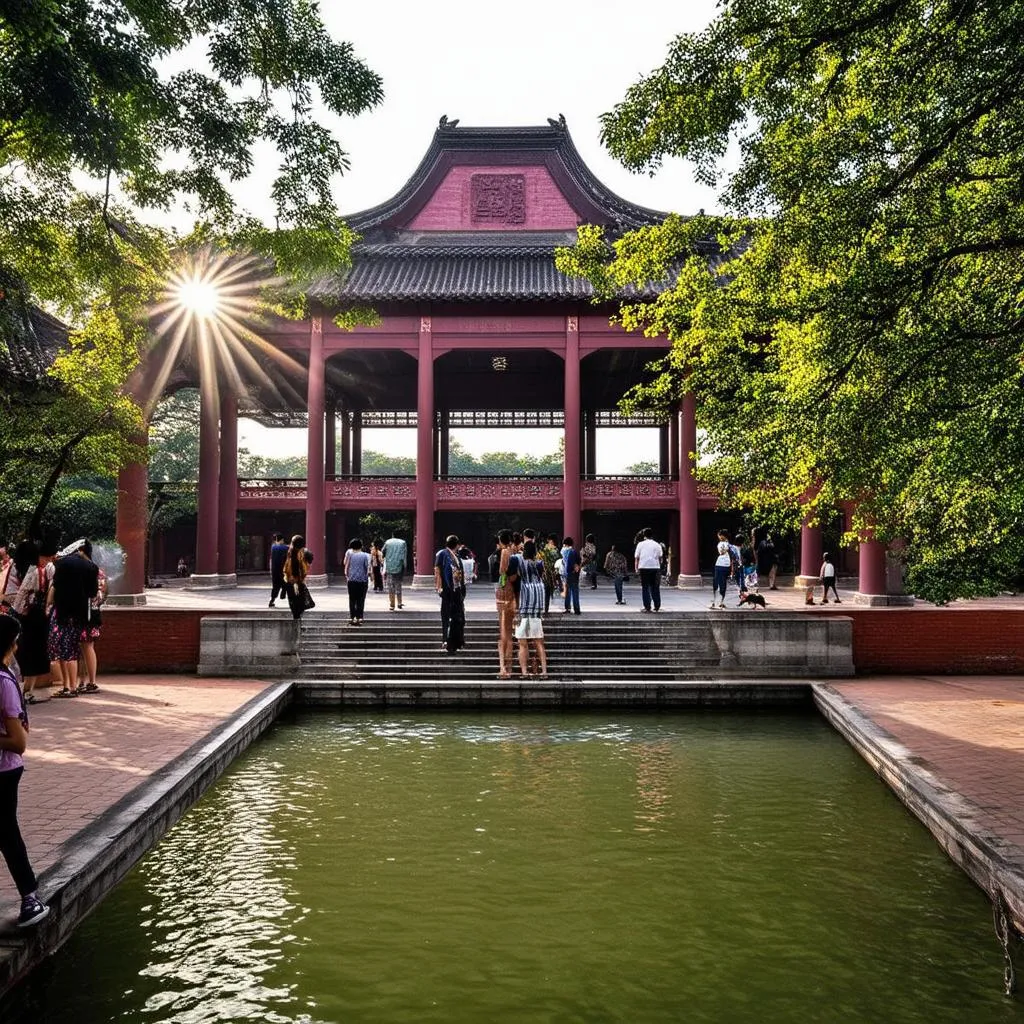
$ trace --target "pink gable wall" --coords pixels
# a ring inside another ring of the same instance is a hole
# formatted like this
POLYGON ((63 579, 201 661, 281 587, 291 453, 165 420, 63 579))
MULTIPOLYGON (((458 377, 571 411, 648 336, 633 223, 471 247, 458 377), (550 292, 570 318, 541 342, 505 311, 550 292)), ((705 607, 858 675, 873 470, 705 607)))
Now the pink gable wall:
POLYGON ((419 230, 540 230, 574 229, 583 221, 571 207, 544 166, 456 166, 451 169, 423 208, 407 226, 419 230), (471 218, 471 177, 476 174, 499 175, 522 175, 525 179, 525 220, 521 223, 474 223, 471 218))

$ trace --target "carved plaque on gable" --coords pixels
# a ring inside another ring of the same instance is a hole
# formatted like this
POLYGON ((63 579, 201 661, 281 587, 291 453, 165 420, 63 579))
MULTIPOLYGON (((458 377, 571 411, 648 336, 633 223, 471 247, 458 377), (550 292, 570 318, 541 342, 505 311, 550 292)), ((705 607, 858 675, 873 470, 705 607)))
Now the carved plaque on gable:
POLYGON ((471 178, 471 222, 475 224, 504 224, 515 225, 525 223, 526 218, 525 199, 525 176, 521 174, 474 174, 471 178))

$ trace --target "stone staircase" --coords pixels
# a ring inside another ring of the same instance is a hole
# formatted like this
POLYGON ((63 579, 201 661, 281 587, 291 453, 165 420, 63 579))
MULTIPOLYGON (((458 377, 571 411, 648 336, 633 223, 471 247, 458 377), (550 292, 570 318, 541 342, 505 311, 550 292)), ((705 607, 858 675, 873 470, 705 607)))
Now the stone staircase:
MULTIPOLYGON (((439 615, 404 612, 367 619, 361 627, 353 627, 337 616, 310 614, 304 617, 298 647, 298 678, 342 680, 492 680, 497 674, 497 626, 496 617, 468 617, 466 624, 467 647, 452 656, 442 649, 439 615)), ((566 615, 554 613, 544 617, 549 678, 567 681, 613 679, 620 681, 645 681, 706 678, 717 673, 721 658, 707 616, 665 613, 629 616, 566 615)))

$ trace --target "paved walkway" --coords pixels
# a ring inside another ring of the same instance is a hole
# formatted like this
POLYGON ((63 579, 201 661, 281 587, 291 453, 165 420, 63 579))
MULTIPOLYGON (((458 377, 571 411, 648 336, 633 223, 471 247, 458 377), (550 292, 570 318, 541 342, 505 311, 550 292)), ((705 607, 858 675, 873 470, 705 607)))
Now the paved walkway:
MULTIPOLYGON (((242 576, 239 587, 222 590, 193 590, 185 587, 185 581, 173 579, 161 580, 162 586, 146 590, 147 606, 154 608, 180 609, 195 608, 214 610, 266 609, 269 595, 269 582, 257 577, 242 576)), ((635 615, 642 606, 640 586, 635 580, 625 586, 626 606, 617 606, 611 582, 602 578, 596 591, 583 587, 581 591, 581 606, 584 611, 612 614, 635 615)), ((711 586, 707 583, 699 590, 685 590, 662 587, 662 606, 665 611, 705 611, 711 599, 711 586)), ((761 588, 770 609, 777 611, 814 611, 805 605, 804 590, 795 588, 790 578, 783 578, 775 591, 761 588)), ((348 599, 344 580, 339 580, 326 589, 313 591, 319 609, 347 613, 348 599)), ((412 588, 407 577, 404 593, 404 605, 408 610, 437 612, 437 595, 431 588, 412 588)), ((481 582, 470 586, 467 592, 467 612, 494 614, 493 589, 490 584, 481 582)), ((948 607, 979 608, 997 607, 1024 608, 1024 594, 969 602, 956 602, 948 607)), ((860 606, 854 604, 853 591, 856 580, 841 580, 838 589, 843 602, 840 607, 844 613, 855 613, 860 606)), ((367 596, 367 613, 384 612, 388 606, 387 593, 376 594, 371 591, 367 596)), ((737 592, 733 586, 727 590, 727 603, 731 608, 737 604, 737 592)), ((821 610, 837 610, 831 602, 828 606, 814 605, 821 610)), ((277 607, 286 610, 286 602, 279 600, 277 607)), ((935 607, 919 601, 915 607, 935 607)), ((816 588, 816 596, 820 597, 820 588, 816 588)))
POLYGON ((1019 862, 1024 864, 1024 678, 1011 676, 951 677, 878 677, 863 681, 835 682, 829 684, 909 750, 911 755, 946 785, 976 805, 976 819, 1003 840, 1018 848, 1019 862))
MULTIPOLYGON (((101 693, 69 700, 54 699, 30 708, 30 744, 19 794, 19 818, 36 874, 56 863, 62 845, 156 771, 170 763, 271 684, 266 681, 228 680, 198 680, 188 677, 124 676, 102 681, 101 693)), ((5 870, 0 869, 0 913, 16 899, 15 889, 5 870)))

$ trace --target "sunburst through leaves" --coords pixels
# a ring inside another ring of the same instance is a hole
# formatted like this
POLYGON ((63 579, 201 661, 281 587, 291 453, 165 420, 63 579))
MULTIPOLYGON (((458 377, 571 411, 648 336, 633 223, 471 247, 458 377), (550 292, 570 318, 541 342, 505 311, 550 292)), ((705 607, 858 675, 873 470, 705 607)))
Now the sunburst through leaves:
POLYGON ((289 382, 289 378, 302 379, 304 367, 261 336, 266 308, 261 298, 272 288, 281 284, 263 257, 205 250, 186 256, 170 278, 158 304, 151 311, 151 321, 154 325, 154 372, 148 389, 150 406, 160 399, 175 369, 187 360, 197 368, 201 396, 219 410, 221 391, 241 396, 257 392, 283 407, 302 403, 302 397, 289 382))

